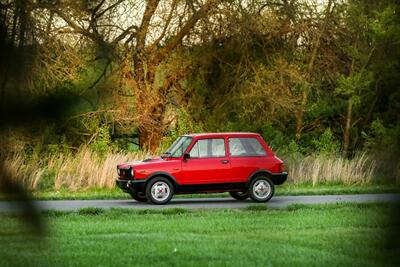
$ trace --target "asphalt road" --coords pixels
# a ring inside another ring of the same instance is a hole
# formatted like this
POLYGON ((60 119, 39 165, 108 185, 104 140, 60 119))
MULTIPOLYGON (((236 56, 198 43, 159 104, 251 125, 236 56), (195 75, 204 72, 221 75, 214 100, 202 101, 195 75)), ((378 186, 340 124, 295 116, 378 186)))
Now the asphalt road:
MULTIPOLYGON (((171 208, 205 209, 222 208, 244 208, 250 205, 257 204, 250 200, 243 201, 239 201, 229 198, 176 198, 166 205, 154 205, 147 203, 142 203, 131 200, 59 200, 35 201, 40 210, 70 210, 72 211, 87 207, 112 208, 134 208, 138 209, 171 208)), ((360 194, 356 195, 328 195, 306 196, 278 196, 274 197, 267 203, 258 204, 259 205, 266 205, 272 208, 283 208, 293 203, 310 204, 335 203, 338 202, 396 202, 400 203, 400 194, 360 194)), ((12 202, 0 201, 0 212, 18 211, 20 207, 18 202, 12 202)))

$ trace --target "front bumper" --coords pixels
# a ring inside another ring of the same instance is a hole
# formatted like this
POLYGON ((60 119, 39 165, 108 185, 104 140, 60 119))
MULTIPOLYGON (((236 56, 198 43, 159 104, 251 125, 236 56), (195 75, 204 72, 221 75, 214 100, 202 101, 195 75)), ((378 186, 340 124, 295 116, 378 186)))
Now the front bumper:
POLYGON ((271 175, 271 179, 275 186, 276 185, 280 185, 282 184, 287 180, 288 174, 287 172, 283 172, 281 173, 272 173, 271 175))
POLYGON ((145 180, 126 180, 116 179, 116 185, 123 191, 127 193, 138 192, 144 192, 145 188, 145 180))

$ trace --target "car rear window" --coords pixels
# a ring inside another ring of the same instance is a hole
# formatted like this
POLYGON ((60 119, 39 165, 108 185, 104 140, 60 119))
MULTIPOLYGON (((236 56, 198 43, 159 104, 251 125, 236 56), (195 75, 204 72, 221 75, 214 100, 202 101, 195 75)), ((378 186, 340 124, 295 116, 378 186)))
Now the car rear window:
POLYGON ((225 146, 224 139, 220 138, 216 139, 199 139, 192 148, 190 152, 190 157, 193 158, 199 158, 218 157, 224 157, 225 155, 225 146))
POLYGON ((240 156, 244 157, 249 156, 264 156, 267 154, 265 150, 260 143, 256 138, 229 138, 229 147, 230 155, 233 156, 240 156))

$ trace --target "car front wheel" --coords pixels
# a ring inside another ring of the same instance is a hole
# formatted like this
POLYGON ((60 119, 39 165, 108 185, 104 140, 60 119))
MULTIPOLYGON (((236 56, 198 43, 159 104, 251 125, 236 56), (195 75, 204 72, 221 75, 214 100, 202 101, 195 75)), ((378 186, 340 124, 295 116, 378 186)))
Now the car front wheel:
POLYGON ((229 193, 231 196, 232 197, 237 200, 244 200, 248 198, 250 196, 246 193, 248 192, 229 192, 229 193))
POLYGON ((259 176, 252 181, 249 188, 248 193, 251 199, 256 202, 265 202, 269 201, 272 197, 274 193, 274 185, 272 181, 268 178, 263 176, 259 176))
POLYGON ((159 177, 154 179, 149 182, 146 188, 146 196, 153 204, 157 204, 159 205, 168 203, 171 199, 173 197, 174 191, 173 185, 171 183, 168 179, 161 177, 159 177))
POLYGON ((131 197, 135 200, 139 202, 147 202, 148 200, 144 193, 140 192, 133 192, 135 193, 130 193, 131 197))

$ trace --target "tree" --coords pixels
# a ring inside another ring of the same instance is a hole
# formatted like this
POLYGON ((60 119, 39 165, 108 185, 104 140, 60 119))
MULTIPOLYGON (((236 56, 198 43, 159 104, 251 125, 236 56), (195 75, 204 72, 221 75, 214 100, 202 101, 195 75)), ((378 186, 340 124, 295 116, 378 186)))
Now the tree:
POLYGON ((393 65, 393 60, 384 55, 387 53, 383 50, 390 48, 386 43, 393 43, 397 34, 393 34, 400 28, 394 17, 396 12, 393 5, 385 5, 381 6, 376 3, 371 4, 367 2, 352 1, 348 6, 346 14, 344 18, 347 26, 341 46, 344 56, 347 57, 346 72, 339 76, 335 92, 337 95, 346 99, 346 107, 343 131, 342 154, 345 157, 348 153, 350 142, 351 130, 355 125, 363 120, 370 120, 370 114, 375 105, 375 101, 372 101, 372 105, 368 105, 368 99, 374 98, 378 92, 381 80, 383 80, 382 73, 382 69, 386 69, 387 73, 387 66, 393 65), (384 58, 385 64, 380 63, 382 55, 384 58), (360 109, 365 106, 367 108, 365 113, 360 109), (354 120, 356 110, 358 118, 354 120))
POLYGON ((353 121, 354 106, 357 107, 361 104, 361 99, 365 93, 366 90, 368 90, 373 78, 372 73, 362 70, 358 72, 352 71, 349 76, 341 75, 338 80, 338 85, 335 91, 336 94, 347 99, 347 107, 345 120, 345 124, 343 134, 343 141, 342 156, 346 158, 349 147, 350 141, 350 134, 351 128, 360 120, 353 121))
POLYGON ((306 111, 307 106, 311 87, 312 79, 317 57, 320 52, 321 40, 327 32, 328 23, 330 22, 333 5, 333 1, 329 0, 327 4, 325 9, 324 16, 319 24, 317 29, 310 43, 311 52, 308 59, 307 66, 304 73, 304 80, 306 81, 301 87, 301 99, 300 106, 298 110, 295 115, 296 119, 296 132, 295 130, 296 139, 299 140, 304 127, 304 115, 306 111))
POLYGON ((128 77, 133 80, 131 91, 135 99, 135 116, 134 120, 137 124, 139 132, 141 146, 146 149, 155 150, 158 146, 168 124, 164 121, 164 117, 168 100, 167 95, 174 82, 168 79, 168 74, 163 77, 164 82, 160 83, 157 79, 157 74, 161 71, 160 66, 173 52, 191 32, 195 27, 198 21, 204 18, 209 14, 211 9, 216 7, 220 1, 216 0, 208 0, 203 5, 189 1, 185 2, 174 0, 164 3, 163 9, 158 12, 161 0, 152 0, 141 2, 127 3, 123 0, 113 1, 100 0, 95 2, 81 2, 81 6, 77 6, 75 1, 59 6, 46 6, 50 10, 67 23, 72 33, 83 35, 99 46, 108 56, 116 56, 123 46, 129 53, 131 65, 131 73, 128 77), (118 34, 113 33, 111 29, 120 28, 117 20, 107 19, 108 27, 101 23, 108 16, 117 16, 120 8, 140 8, 140 4, 145 5, 140 21, 133 19, 132 24, 120 30, 118 34), (156 32, 158 36, 154 37, 156 32))

